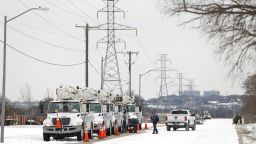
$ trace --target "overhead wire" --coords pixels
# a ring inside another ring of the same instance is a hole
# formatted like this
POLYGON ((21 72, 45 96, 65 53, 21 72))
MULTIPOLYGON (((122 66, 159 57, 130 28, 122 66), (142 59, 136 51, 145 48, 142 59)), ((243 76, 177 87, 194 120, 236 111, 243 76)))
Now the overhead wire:
MULTIPOLYGON (((8 44, 6 44, 8 47, 21 54, 29 58, 42 63, 55 66, 62 66, 67 67, 72 66, 76 66, 84 64, 86 62, 82 62, 71 64, 59 64, 50 62, 43 60, 40 59, 27 54, 19 50, 8 44)), ((4 41, 0 40, 0 42, 4 43, 4 41)))
POLYGON ((89 61, 89 63, 97 74, 100 76, 102 75, 100 73, 93 64, 89 61))
MULTIPOLYGON (((78 36, 75 36, 63 30, 63 29, 49 21, 45 18, 41 16, 41 15, 34 11, 32 12, 34 13, 41 19, 48 24, 52 26, 57 29, 63 33, 64 33, 69 36, 76 39, 80 40, 82 40, 76 37, 78 36)), ((27 8, 29 8, 29 6, 28 6, 20 0, 17 1, 22 5, 27 8)))
POLYGON ((82 52, 86 52, 83 50, 74 49, 66 47, 65 47, 51 43, 40 39, 35 37, 31 35, 21 31, 11 26, 7 26, 14 31, 26 36, 27 37, 28 37, 35 40, 50 46, 61 49, 75 52, 80 52, 78 53, 82 52))

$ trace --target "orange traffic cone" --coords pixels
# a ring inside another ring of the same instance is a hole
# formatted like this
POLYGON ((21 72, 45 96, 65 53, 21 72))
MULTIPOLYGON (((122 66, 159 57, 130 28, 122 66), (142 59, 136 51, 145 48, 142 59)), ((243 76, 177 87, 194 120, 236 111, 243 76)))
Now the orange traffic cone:
POLYGON ((89 142, 89 137, 87 129, 86 128, 84 135, 84 142, 89 142))
POLYGON ((57 113, 56 123, 56 127, 57 129, 61 129, 61 124, 60 120, 58 116, 58 115, 57 113))
POLYGON ((147 121, 145 124, 145 129, 148 129, 147 125, 147 121))
POLYGON ((118 136, 118 128, 119 127, 115 128, 115 135, 118 136))
POLYGON ((106 129, 104 125, 103 130, 103 138, 106 138, 106 129))
POLYGON ((100 128, 99 133, 99 138, 102 139, 103 137, 103 132, 102 128, 100 128))

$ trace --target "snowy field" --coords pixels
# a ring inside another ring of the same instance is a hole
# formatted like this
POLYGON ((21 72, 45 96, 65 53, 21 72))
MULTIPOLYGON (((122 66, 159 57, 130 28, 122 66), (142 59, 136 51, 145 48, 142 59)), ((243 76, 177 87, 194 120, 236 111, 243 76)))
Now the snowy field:
MULTIPOLYGON (((238 144, 238 139, 236 131, 231 119, 211 119, 213 120, 208 120, 202 125, 197 125, 196 131, 186 131, 183 129, 179 129, 176 131, 172 131, 166 132, 166 126, 162 125, 158 127, 159 131, 159 134, 152 134, 152 129, 150 128, 144 131, 140 131, 139 134, 134 134, 130 135, 128 134, 117 137, 118 136, 113 136, 107 139, 103 140, 92 140, 89 142, 95 142, 95 144, 155 144, 168 144, 172 143, 183 144, 238 144)), ((5 128, 5 143, 20 144, 30 144, 45 143, 49 144, 64 143, 78 143, 75 138, 68 138, 61 141, 56 141, 44 142, 42 136, 42 126, 9 126, 5 128)))
POLYGON ((256 124, 240 124, 236 125, 236 128, 239 134, 239 138, 241 142, 241 143, 246 144, 256 144, 256 124))

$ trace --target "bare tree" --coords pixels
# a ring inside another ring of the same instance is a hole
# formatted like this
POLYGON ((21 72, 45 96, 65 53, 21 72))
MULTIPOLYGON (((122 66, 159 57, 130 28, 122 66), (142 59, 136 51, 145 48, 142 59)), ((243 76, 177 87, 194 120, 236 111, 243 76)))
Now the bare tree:
POLYGON ((245 94, 248 96, 256 96, 256 74, 252 74, 254 75, 248 76, 248 77, 245 81, 243 85, 244 91, 245 89, 245 94))
POLYGON ((32 98, 31 87, 27 82, 22 89, 20 91, 22 98, 24 101, 25 102, 28 104, 28 110, 30 122, 31 125, 31 114, 32 116, 31 111, 31 106, 32 98))
POLYGON ((226 63, 230 67, 229 76, 233 78, 240 75, 244 72, 244 68, 250 64, 255 64, 256 56, 256 18, 256 0, 160 0, 160 5, 163 13, 170 16, 182 16, 183 21, 182 24, 194 23, 195 27, 200 29, 209 35, 209 39, 218 38, 220 43, 219 47, 216 52, 226 63))
POLYGON ((242 98, 243 102, 242 112, 244 117, 245 123, 249 123, 254 122, 256 121, 256 89, 256 74, 255 74, 248 76, 248 77, 245 81, 243 85, 244 91, 245 89, 245 94, 242 98))

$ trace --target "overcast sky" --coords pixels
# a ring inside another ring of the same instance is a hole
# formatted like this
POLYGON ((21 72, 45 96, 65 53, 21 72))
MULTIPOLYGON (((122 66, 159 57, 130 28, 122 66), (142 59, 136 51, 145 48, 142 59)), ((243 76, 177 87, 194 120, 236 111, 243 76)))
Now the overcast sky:
MULTIPOLYGON (((165 53, 171 61, 168 67, 177 69, 183 73, 184 77, 195 80, 196 89, 201 91, 208 90, 220 90, 222 95, 231 94, 243 94, 240 81, 233 82, 227 79, 226 75, 228 71, 223 62, 214 54, 214 50, 218 47, 217 43, 209 42, 206 35, 198 30, 193 29, 189 26, 179 26, 183 18, 163 16, 157 6, 157 0, 120 0, 116 6, 127 11, 125 20, 120 13, 116 17, 116 22, 138 28, 138 34, 136 38, 135 32, 129 31, 118 32, 117 35, 127 41, 127 46, 125 50, 122 46, 117 47, 117 51, 140 51, 139 55, 133 57, 134 62, 132 77, 132 87, 138 94, 138 75, 150 69, 160 67, 159 63, 155 64, 155 61, 160 58, 160 54, 165 53)), ((87 21, 92 27, 106 22, 106 14, 100 14, 97 20, 97 10, 106 6, 102 0, 0 0, 0 14, 1 16, 0 39, 3 40, 3 16, 12 17, 30 8, 41 6, 51 8, 48 12, 41 11, 31 12, 16 19, 8 23, 7 36, 7 40, 8 44, 25 53, 39 59, 54 63, 63 64, 70 64, 84 62, 84 29, 75 28, 75 24, 84 25, 87 21), (74 49, 78 51, 71 51, 66 49, 74 49)), ((40 100, 46 96, 46 89, 49 88, 54 95, 55 89, 59 84, 76 85, 84 86, 84 65, 69 67, 63 67, 44 64, 26 57, 8 48, 7 53, 6 97, 15 100, 22 100, 20 94, 20 89, 27 83, 31 86, 33 99, 40 100)), ((100 88, 100 65, 101 57, 105 55, 105 48, 103 47, 96 49, 96 42, 101 38, 105 36, 106 32, 102 31, 90 31, 90 61, 96 69, 90 68, 89 85, 93 88, 100 88)), ((159 90, 159 78, 160 72, 153 72, 142 77, 142 95, 145 99, 156 97, 159 90)), ((121 54, 118 55, 122 80, 124 90, 128 90, 128 69, 126 64, 128 57, 121 54)), ((176 72, 167 72, 171 79, 167 79, 168 84, 172 80, 178 82, 176 72)), ((178 86, 168 86, 169 94, 178 93, 178 86)), ((1 79, 2 77, 2 58, 3 52, 1 49, 0 53, 1 79)))

